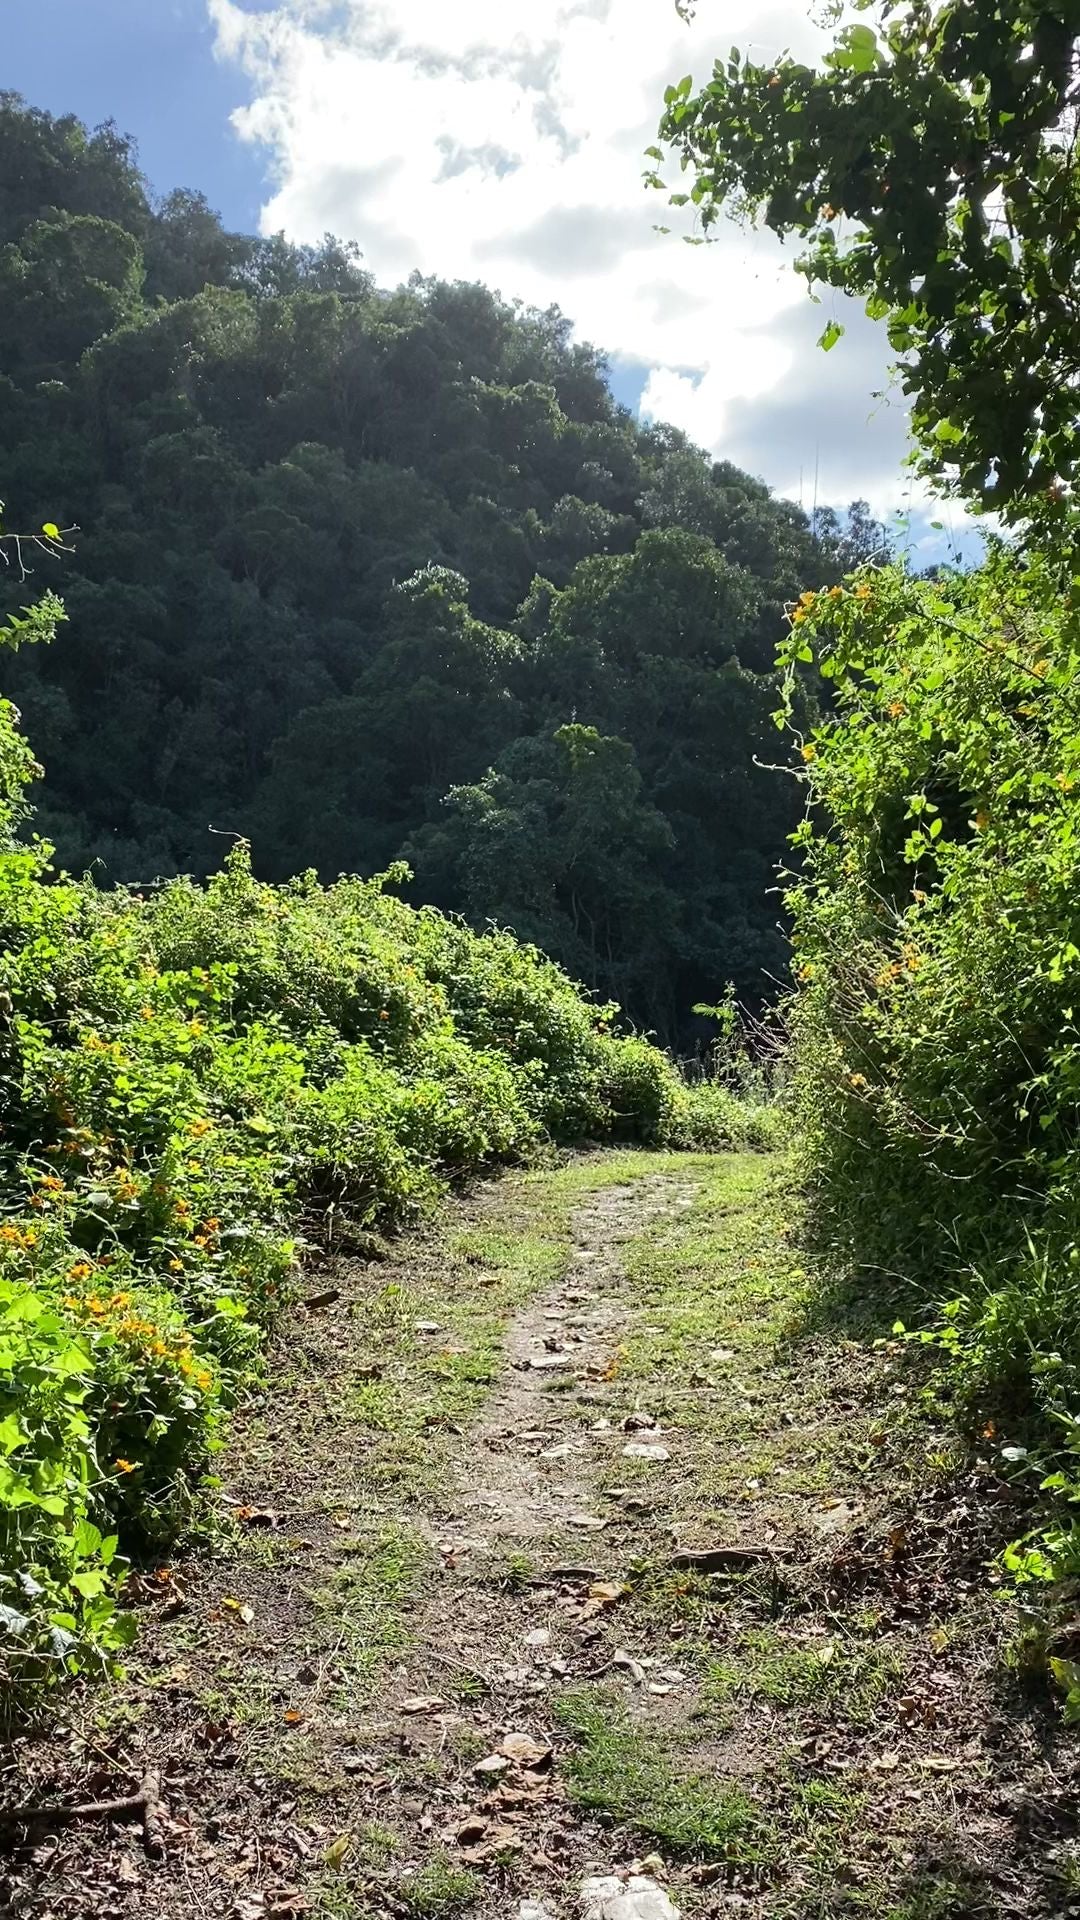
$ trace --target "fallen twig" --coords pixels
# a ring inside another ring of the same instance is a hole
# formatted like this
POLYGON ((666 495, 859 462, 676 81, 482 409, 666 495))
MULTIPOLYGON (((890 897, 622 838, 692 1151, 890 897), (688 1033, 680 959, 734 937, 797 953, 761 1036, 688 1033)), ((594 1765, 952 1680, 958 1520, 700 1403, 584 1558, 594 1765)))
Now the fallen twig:
POLYGON ((672 1555, 669 1564, 673 1569, 706 1573, 724 1571, 759 1563, 769 1563, 793 1558, 790 1550, 768 1546, 729 1546, 697 1550, 683 1550, 672 1555))
POLYGON ((598 1580, 603 1577, 601 1571, 593 1567, 574 1565, 565 1565, 552 1568, 539 1575, 533 1577, 530 1584, 543 1585, 562 1580, 571 1581, 598 1580))
POLYGON ((138 1813, 142 1816, 143 1840, 148 1853, 157 1857, 165 1850, 161 1823, 164 1813, 160 1775, 151 1770, 144 1776, 138 1791, 115 1799, 71 1805, 54 1804, 30 1805, 0 1810, 0 1826, 29 1825, 66 1825, 84 1819, 110 1819, 138 1813))

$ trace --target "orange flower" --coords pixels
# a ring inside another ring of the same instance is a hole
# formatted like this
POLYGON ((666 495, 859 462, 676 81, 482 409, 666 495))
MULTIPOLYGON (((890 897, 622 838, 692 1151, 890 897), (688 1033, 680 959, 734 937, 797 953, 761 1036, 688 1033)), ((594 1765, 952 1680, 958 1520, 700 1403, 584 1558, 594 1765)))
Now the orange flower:
POLYGON ((116 1469, 119 1473, 124 1474, 130 1473, 136 1470, 136 1463, 133 1463, 123 1458, 117 1458, 114 1463, 116 1469))
POLYGON ((78 1282, 89 1278, 92 1271, 91 1266, 85 1262, 78 1262, 69 1269, 68 1276, 70 1280, 78 1282))

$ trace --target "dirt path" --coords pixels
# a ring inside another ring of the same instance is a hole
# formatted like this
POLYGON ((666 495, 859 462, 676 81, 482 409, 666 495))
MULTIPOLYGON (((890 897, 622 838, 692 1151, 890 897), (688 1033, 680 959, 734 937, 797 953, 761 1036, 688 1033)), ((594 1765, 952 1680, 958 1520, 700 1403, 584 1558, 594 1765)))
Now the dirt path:
POLYGON ((239 1420, 224 1476, 229 1536, 182 1567, 152 1570, 139 1589, 144 1631, 126 1683, 69 1703, 61 1729, 15 1748, 0 1786, 5 1803, 113 1798, 155 1767, 164 1781, 166 1857, 150 1859, 132 1822, 43 1823, 0 1867, 0 1910, 24 1920, 310 1916, 446 1920, 457 1914, 574 1920, 585 1878, 645 1866, 685 1912, 739 1913, 746 1920, 948 1920, 1079 1913, 1075 1739, 1022 1691, 999 1656, 1014 1621, 988 1593, 984 1562, 1015 1521, 1008 1491, 984 1468, 960 1471, 918 1410, 908 1358, 849 1297, 814 1319, 783 1174, 763 1160, 590 1156, 557 1173, 504 1180, 450 1210, 438 1228, 332 1275, 339 1298, 295 1316, 272 1363, 265 1396, 239 1420))

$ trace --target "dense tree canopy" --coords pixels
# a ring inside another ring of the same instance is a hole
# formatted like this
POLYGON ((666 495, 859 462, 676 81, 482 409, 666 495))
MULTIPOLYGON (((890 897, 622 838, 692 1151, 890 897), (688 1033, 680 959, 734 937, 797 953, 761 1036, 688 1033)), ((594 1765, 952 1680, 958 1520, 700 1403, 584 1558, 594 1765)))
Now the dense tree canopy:
MULTIPOLYGON (((925 473, 1015 520, 1064 520, 1063 503, 1080 470, 1080 430, 1075 399, 1080 363, 1080 179, 1076 164, 1080 5, 1070 0, 855 0, 855 11, 875 18, 843 23, 819 70, 783 57, 767 62, 733 50, 696 93, 690 76, 668 91, 660 136, 690 177, 675 201, 695 205, 706 230, 727 206, 808 241, 801 268, 809 280, 865 298, 869 314, 888 321, 925 473)), ((830 347, 844 330, 831 320, 821 342, 830 347)))
POLYGON ((11 523, 78 522, 84 531, 60 581, 39 555, 33 582, 6 581, 7 604, 62 583, 69 619, 60 644, 7 663, 4 677, 47 770, 38 816, 66 865, 133 882, 217 866, 224 832, 249 835, 261 873, 371 871, 409 850, 419 897, 516 925, 668 1036, 694 999, 715 998, 728 978, 755 995, 785 960, 770 883, 798 802, 794 788, 760 766, 774 754, 772 656, 785 602, 840 570, 868 522, 817 522, 727 463, 710 461, 673 429, 640 425, 612 400, 600 355, 574 340, 565 316, 511 305, 479 286, 420 280, 380 291, 352 248, 332 240, 315 249, 230 234, 198 195, 180 191, 154 202, 125 139, 31 110, 0 95, 0 434, 11 523))

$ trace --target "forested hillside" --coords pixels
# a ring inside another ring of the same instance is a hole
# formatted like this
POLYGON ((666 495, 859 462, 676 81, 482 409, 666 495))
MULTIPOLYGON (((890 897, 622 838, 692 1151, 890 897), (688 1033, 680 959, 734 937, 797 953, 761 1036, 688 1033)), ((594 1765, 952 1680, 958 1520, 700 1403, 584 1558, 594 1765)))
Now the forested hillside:
MULTIPOLYGON (((196 193, 152 199, 129 141, 0 96, 0 421, 7 527, 76 522, 82 530, 61 575, 39 563, 30 590, 61 585, 70 620, 57 647, 24 652, 3 674, 46 772, 38 813, 65 866, 115 882, 215 869, 224 843, 207 829, 250 836, 260 874, 372 872, 403 853, 416 871, 415 897, 511 925, 669 1038, 695 999, 715 1000, 728 979, 754 997, 787 965, 771 878, 798 810, 795 787, 756 764, 774 757, 772 657, 785 603, 840 572, 880 539, 865 514, 816 521, 666 427, 642 427, 611 399, 601 355, 573 341, 568 318, 514 307, 480 286, 422 281, 379 290, 354 249, 331 240, 315 250, 230 234, 196 193)), ((9 569, 7 608, 29 596, 9 569)))

